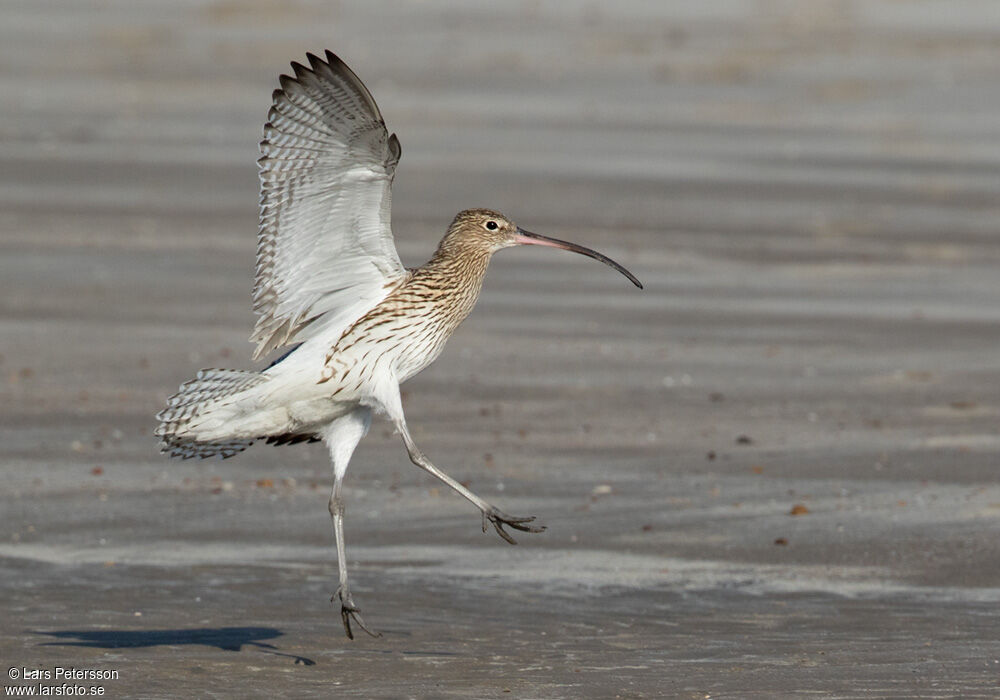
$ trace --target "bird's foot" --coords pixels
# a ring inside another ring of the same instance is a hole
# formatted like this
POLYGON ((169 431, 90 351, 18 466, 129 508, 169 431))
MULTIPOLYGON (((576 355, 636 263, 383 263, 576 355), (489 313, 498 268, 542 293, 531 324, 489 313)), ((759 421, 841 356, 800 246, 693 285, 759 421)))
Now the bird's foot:
POLYGON ((517 544, 513 537, 503 529, 504 524, 522 532, 537 533, 544 531, 547 527, 540 525, 530 525, 526 524, 534 521, 536 517, 517 517, 509 515, 492 506, 482 511, 483 522, 482 527, 485 533, 488 528, 488 524, 492 523, 500 537, 512 545, 517 544))
POLYGON ((342 620, 347 637, 353 640, 354 636, 351 627, 351 619, 365 632, 371 636, 377 638, 382 636, 381 633, 374 632, 366 626, 360 614, 360 611, 354 603, 349 589, 346 584, 342 584, 331 598, 331 602, 336 602, 339 598, 341 605, 341 614, 342 620))

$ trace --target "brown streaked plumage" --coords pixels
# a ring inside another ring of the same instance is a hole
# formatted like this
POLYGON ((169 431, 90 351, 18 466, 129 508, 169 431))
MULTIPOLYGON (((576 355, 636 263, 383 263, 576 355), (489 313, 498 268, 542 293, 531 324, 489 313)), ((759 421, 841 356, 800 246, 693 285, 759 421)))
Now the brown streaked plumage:
POLYGON ((339 585, 333 599, 340 601, 342 622, 348 637, 353 638, 352 621, 368 633, 348 586, 343 529, 342 482, 353 451, 368 430, 373 410, 386 415, 401 435, 412 462, 450 486, 480 509, 484 533, 490 523, 505 541, 515 543, 504 526, 526 532, 542 532, 531 517, 512 517, 473 493, 432 464, 413 442, 402 410, 399 385, 431 363, 476 304, 492 254, 514 245, 539 245, 576 251, 612 266, 641 288, 639 281, 616 262, 588 248, 525 231, 497 211, 473 208, 457 214, 430 261, 417 269, 403 269, 395 250, 389 222, 392 178, 401 153, 396 135, 389 135, 375 101, 356 75, 336 56, 327 51, 325 60, 309 54, 309 68, 293 62, 294 77, 282 76, 264 130, 260 159, 261 207, 254 303, 258 318, 251 340, 257 344, 254 358, 286 345, 295 346, 262 372, 209 369, 183 385, 158 416, 162 451, 181 457, 232 456, 257 440, 281 445, 322 439, 329 449, 334 468, 334 484, 329 503, 338 553, 339 585))

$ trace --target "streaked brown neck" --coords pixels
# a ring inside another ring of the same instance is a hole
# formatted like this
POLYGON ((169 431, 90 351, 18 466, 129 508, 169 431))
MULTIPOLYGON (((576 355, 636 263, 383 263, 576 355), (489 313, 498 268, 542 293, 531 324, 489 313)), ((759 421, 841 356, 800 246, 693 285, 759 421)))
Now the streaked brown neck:
POLYGON ((475 305, 482 287, 492 253, 492 249, 478 242, 446 237, 442 241, 434 255, 426 264, 415 270, 411 283, 423 284, 434 289, 440 301, 452 307, 451 312, 458 316, 457 323, 466 317, 475 305))

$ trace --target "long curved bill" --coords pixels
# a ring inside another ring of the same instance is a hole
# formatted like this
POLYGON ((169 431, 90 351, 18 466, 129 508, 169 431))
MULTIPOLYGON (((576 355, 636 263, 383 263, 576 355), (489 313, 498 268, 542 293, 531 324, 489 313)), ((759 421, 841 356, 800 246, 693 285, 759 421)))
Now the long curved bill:
POLYGON ((643 285, 634 275, 621 265, 608 257, 591 249, 572 243, 534 233, 518 228, 514 241, 518 244, 547 246, 572 251, 593 258, 613 268, 625 276, 637 287, 642 289, 643 285))

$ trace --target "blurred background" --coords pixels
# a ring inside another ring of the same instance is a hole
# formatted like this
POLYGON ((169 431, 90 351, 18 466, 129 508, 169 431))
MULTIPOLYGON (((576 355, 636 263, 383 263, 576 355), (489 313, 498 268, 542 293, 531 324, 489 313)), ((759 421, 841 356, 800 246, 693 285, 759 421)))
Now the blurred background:
POLYGON ((0 511, 1 656, 13 665, 119 668, 109 695, 154 697, 193 692, 360 696, 557 697, 767 697, 813 693, 842 697, 988 697, 997 692, 1000 416, 1000 4, 968 1, 462 2, 7 0, 0 7, 0 511), (424 263, 457 210, 479 205, 499 209, 530 230, 593 246, 630 268, 647 286, 642 292, 595 262, 549 250, 517 249, 497 255, 479 306, 436 363, 405 385, 404 403, 416 441, 443 469, 512 514, 537 516, 550 530, 513 548, 479 530, 478 513, 409 464, 398 436, 378 422, 356 455, 347 478, 347 542, 356 601, 383 639, 346 641, 328 598, 335 588, 335 559, 326 504, 332 475, 321 446, 258 447, 225 462, 172 462, 158 454, 152 417, 175 388, 202 366, 249 368, 250 299, 257 216, 256 146, 278 74, 324 48, 338 53, 367 84, 404 149, 394 188, 393 227, 404 264, 424 263))

